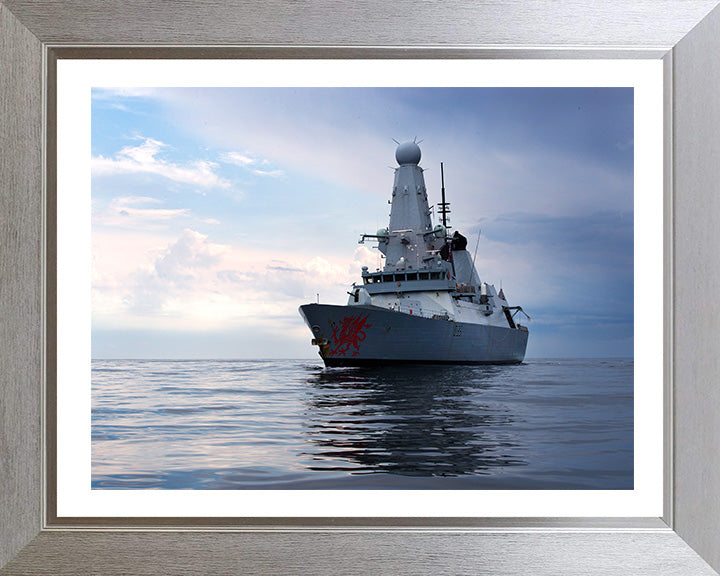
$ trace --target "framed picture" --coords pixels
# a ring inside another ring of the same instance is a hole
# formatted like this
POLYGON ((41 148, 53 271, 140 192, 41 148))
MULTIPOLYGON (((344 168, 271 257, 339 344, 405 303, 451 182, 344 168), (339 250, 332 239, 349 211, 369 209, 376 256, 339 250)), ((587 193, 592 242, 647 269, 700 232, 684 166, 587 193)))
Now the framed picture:
POLYGON ((48 402, 58 406, 57 456, 57 519, 109 516, 220 516, 344 517, 661 516, 662 506, 662 316, 662 295, 651 288, 662 283, 662 63, 658 61, 378 60, 74 60, 57 62, 57 335, 56 397, 48 402), (311 332, 301 314, 339 314, 337 322, 362 314, 362 335, 334 353, 338 334, 311 332), (392 201, 388 241, 371 248, 378 220, 388 210, 383 188, 392 201), (452 214, 428 215, 452 173, 452 214), (384 132, 423 129, 424 141, 395 144, 384 132), (369 304, 345 305, 352 282, 369 304), (402 178, 421 191, 408 208, 402 178), (493 333, 488 344, 471 339, 476 326, 493 333), (332 341, 326 348, 308 345, 307 334, 332 341), (400 162, 390 187, 386 157, 400 162), (634 322, 652 333, 634 344, 634 322), (472 236, 476 248, 461 247, 462 231, 472 236), (433 142, 447 158, 443 172, 433 142), (451 352, 432 356, 447 341, 451 352))
MULTIPOLYGON (((719 19, 713 3, 679 4, 660 16, 655 8, 629 4, 652 20, 655 26, 635 28, 623 5, 584 50, 541 49, 513 51, 512 47, 548 44, 543 29, 530 34, 518 23, 519 41, 507 42, 493 26, 480 33, 466 25, 455 28, 456 42, 475 37, 474 45, 506 45, 505 49, 423 48, 413 54, 415 63, 499 58, 568 59, 618 59, 662 63, 664 74, 664 239, 647 234, 663 248, 664 273, 640 291, 657 309, 646 317, 647 335, 636 325, 635 337, 664 337, 652 354, 664 354, 663 371, 641 373, 645 381, 664 380, 664 426, 644 429, 659 447, 658 435, 664 435, 664 467, 649 468, 663 494, 656 490, 652 507, 599 508, 564 514, 552 503, 534 513, 530 507, 547 494, 534 494, 507 517, 457 496, 424 508, 411 498, 403 512, 390 499, 384 504, 390 512, 378 512, 378 502, 365 501, 369 514, 340 500, 323 510, 318 502, 298 507, 296 492, 260 495, 280 502, 278 510, 260 504, 252 515, 237 514, 250 504, 238 496, 230 513, 201 500, 178 515, 153 508, 163 491, 134 495, 132 490, 95 490, 126 499, 117 513, 92 500, 80 514, 64 514, 61 483, 68 458, 56 458, 56 437, 81 399, 56 394, 57 376, 87 343, 88 335, 69 338, 59 322, 69 297, 61 280, 72 260, 53 244, 68 236, 58 231, 66 208, 52 193, 62 180, 68 146, 54 136, 68 130, 57 110, 64 93, 56 82, 63 64, 83 61, 108 62, 140 55, 126 48, 80 47, 91 39, 76 25, 86 17, 94 29, 109 31, 95 42, 131 45, 139 38, 113 36, 112 11, 101 15, 81 10, 50 24, 27 3, 0 5, 2 32, 9 48, 3 74, 16 80, 3 86, 2 99, 10 109, 3 136, 13 143, 2 176, 12 193, 3 198, 3 216, 8 223, 1 264, 10 274, 2 304, 10 331, 1 348, 8 365, 4 413, 9 442, 3 445, 4 472, 3 541, 0 559, 10 573, 181 572, 187 567, 209 573, 237 570, 256 572, 334 573, 349 565, 358 572, 456 572, 521 573, 529 562, 548 573, 601 570, 605 573, 685 573, 710 574, 719 566, 715 543, 720 514, 704 496, 718 483, 713 431, 717 417, 712 411, 713 341, 697 334, 710 328, 714 312, 711 296, 715 269, 705 267, 716 232, 712 220, 714 168, 701 162, 712 155, 712 138, 707 129, 720 123, 720 113, 705 98, 719 83, 711 56, 719 19)), ((318 28, 304 27, 301 37, 280 47, 255 48, 252 33, 242 40, 245 47, 229 47, 221 13, 206 5, 208 20, 218 23, 213 48, 144 48, 141 57, 188 67, 197 58, 232 59, 272 66, 275 59, 296 59, 298 70, 314 59, 408 62, 407 49, 294 47, 314 43, 318 28)), ((389 44, 386 27, 379 23, 369 45, 389 44)), ((132 163, 157 156, 157 149, 124 154, 132 163)), ((117 169, 124 157, 104 152, 105 168, 117 169)), ((565 8, 550 6, 544 18, 560 19, 565 8)), ((428 28, 432 38, 444 39, 444 27, 436 24, 428 28)), ((499 7, 464 7, 487 16, 499 7)), ((237 166, 260 159, 225 157, 237 166)), ((158 19, 169 16, 164 6, 152 5, 158 19)), ((283 29, 279 23, 265 28, 271 38, 283 29)), ((602 16, 583 6, 588 17, 598 23, 602 16)), ((569 30, 563 44, 573 44, 577 31, 569 30)), ((144 140, 136 146, 160 146, 159 140, 144 140)), ((354 44, 350 30, 338 44, 354 44)), ((156 42, 167 44, 172 37, 161 33, 156 42)), ((261 165, 265 177, 279 168, 261 165)), ((643 469, 634 466, 635 489, 643 469)), ((123 488, 114 476, 106 488, 123 488)), ((432 20, 434 7, 425 7, 425 16, 432 20)), ((83 445, 80 460, 86 462, 88 447, 83 445)), ((121 209, 140 210, 132 201, 121 209)), ((644 445, 634 436, 638 453, 644 445)), ((190 502, 198 491, 184 494, 190 502)), ((202 26, 195 34, 210 34, 202 26)))

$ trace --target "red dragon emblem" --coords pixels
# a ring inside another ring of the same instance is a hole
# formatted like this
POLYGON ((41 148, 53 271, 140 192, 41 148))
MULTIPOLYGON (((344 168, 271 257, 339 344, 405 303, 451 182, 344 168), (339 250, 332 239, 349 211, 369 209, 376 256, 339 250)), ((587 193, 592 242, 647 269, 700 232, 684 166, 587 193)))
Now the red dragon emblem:
POLYGON ((358 355, 360 343, 365 340, 366 336, 364 329, 372 326, 366 323, 369 314, 364 316, 360 315, 353 317, 344 317, 339 326, 335 324, 332 325, 333 334, 332 335, 334 346, 329 352, 329 356, 345 356, 352 345, 353 349, 351 356, 358 355))

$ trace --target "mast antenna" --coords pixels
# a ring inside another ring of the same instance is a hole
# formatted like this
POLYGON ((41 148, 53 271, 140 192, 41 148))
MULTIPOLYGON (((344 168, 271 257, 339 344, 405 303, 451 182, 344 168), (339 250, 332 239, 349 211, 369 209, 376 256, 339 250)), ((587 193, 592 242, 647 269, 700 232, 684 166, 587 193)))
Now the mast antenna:
POLYGON ((445 199, 444 173, 443 163, 441 161, 441 198, 442 200, 439 206, 438 212, 442 215, 442 221, 443 227, 447 228, 447 214, 450 213, 449 207, 449 203, 445 199))
POLYGON ((475 264, 480 238, 481 233, 481 229, 478 229, 477 239, 476 244, 475 250, 472 262, 472 266, 470 272, 470 277, 468 280, 468 284, 470 284, 472 280, 473 271, 475 270, 475 264))

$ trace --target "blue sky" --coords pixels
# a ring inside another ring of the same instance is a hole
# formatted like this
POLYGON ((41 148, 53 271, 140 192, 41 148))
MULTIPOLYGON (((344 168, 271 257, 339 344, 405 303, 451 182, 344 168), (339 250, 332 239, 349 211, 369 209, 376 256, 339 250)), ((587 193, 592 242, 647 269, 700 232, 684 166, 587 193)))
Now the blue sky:
POLYGON ((480 231, 477 267, 482 280, 501 286, 512 304, 521 305, 531 315, 528 357, 633 356, 633 90, 629 88, 272 88, 93 89, 92 108, 92 353, 94 358, 317 358, 297 308, 304 302, 345 303, 348 286, 359 279, 361 265, 379 266, 378 250, 357 243, 359 236, 387 225, 396 140, 419 139, 431 204, 440 201, 440 161, 444 162, 452 226, 466 235, 473 250, 480 231))

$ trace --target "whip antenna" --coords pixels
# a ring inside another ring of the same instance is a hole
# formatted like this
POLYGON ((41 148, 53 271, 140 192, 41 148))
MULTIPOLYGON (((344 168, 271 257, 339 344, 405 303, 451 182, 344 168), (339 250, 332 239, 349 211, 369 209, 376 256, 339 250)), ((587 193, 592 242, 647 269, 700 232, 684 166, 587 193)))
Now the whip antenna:
POLYGON ((446 202, 445 197, 444 174, 444 169, 442 161, 441 163, 441 197, 442 201, 439 205, 439 209, 438 211, 442 216, 442 221, 443 227, 447 228, 447 219, 446 215, 451 212, 448 207, 449 203, 446 202))

